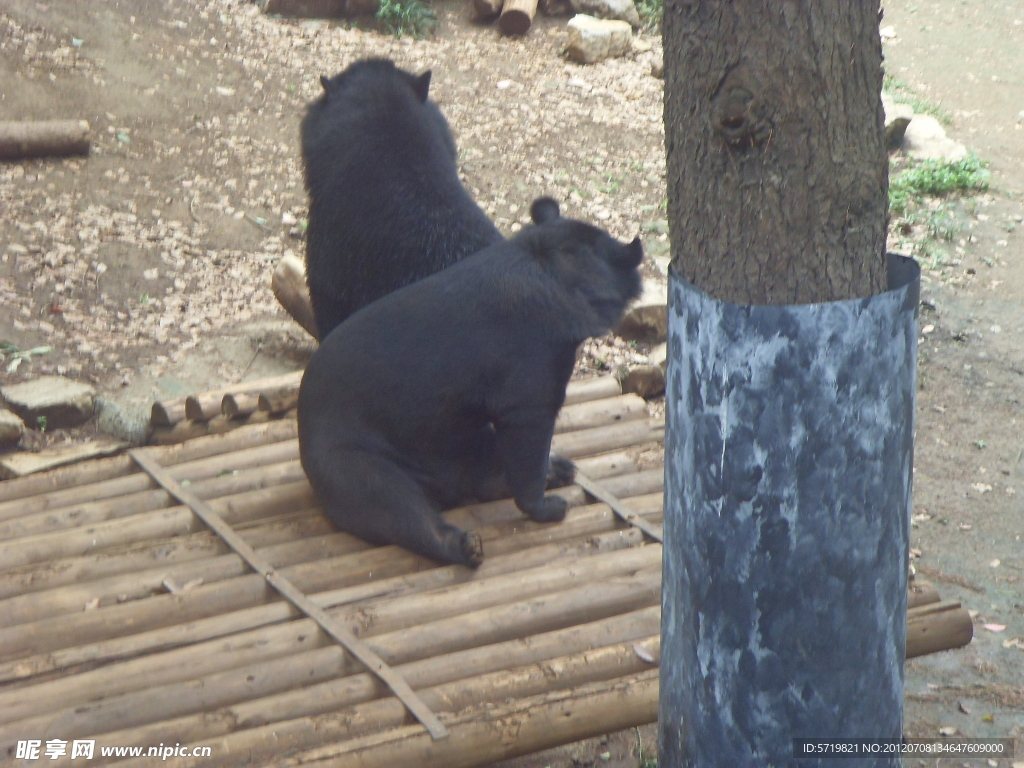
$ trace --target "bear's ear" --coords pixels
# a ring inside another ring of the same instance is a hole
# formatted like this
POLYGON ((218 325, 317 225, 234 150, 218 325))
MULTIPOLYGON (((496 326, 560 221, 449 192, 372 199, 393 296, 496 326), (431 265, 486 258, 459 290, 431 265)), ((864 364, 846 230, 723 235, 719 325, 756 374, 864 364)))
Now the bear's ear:
POLYGON ((534 223, 538 225, 550 222, 559 218, 560 212, 558 203, 552 197, 541 197, 536 199, 532 204, 530 210, 531 217, 534 223))
POLYGON ((329 78, 325 75, 321 74, 320 77, 320 82, 325 92, 330 92, 330 82, 329 78))
POLYGON ((638 267, 642 263, 644 255, 642 244, 638 235, 630 244, 620 246, 615 256, 613 257, 615 265, 623 268, 630 269, 638 267))
POLYGON ((424 103, 427 101, 432 71, 428 70, 412 80, 412 86, 414 91, 421 102, 424 103))

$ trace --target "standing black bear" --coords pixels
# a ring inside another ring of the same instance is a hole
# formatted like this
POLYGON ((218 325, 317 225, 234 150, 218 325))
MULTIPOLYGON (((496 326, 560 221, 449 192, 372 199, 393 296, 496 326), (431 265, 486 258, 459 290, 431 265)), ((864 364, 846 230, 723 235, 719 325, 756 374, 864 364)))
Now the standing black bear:
POLYGON ((482 501, 512 495, 518 507, 536 521, 561 521, 568 506, 563 498, 543 495, 550 471, 562 483, 572 480, 572 463, 549 455, 556 416, 563 403, 578 345, 588 337, 603 334, 618 323, 628 302, 640 294, 642 250, 639 238, 625 246, 594 226, 560 217, 556 201, 539 197, 530 208, 535 225, 508 240, 489 247, 436 274, 387 295, 354 314, 325 339, 308 364, 300 389, 298 419, 301 463, 324 509, 338 527, 370 542, 397 544, 436 560, 475 566, 483 559, 480 537, 444 522, 439 511, 476 498, 482 501))
POLYGON ((390 60, 372 59, 356 62, 334 78, 321 78, 325 93, 310 105, 300 127, 306 184, 310 199, 307 236, 307 282, 320 341, 355 310, 394 290, 440 270, 503 238, 458 180, 456 148, 444 116, 428 96, 430 72, 415 76, 397 68, 390 60))

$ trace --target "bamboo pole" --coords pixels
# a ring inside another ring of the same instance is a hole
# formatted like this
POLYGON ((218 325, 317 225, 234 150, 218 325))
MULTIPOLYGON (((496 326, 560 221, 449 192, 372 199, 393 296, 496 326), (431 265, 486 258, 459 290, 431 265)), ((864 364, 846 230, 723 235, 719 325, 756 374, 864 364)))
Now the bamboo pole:
POLYGON ((0 121, 0 159, 13 160, 37 157, 83 155, 88 155, 90 146, 90 127, 87 120, 65 120, 23 121, 0 121))
MULTIPOLYGON (((0 664, 0 681, 20 679, 78 665, 123 660, 143 653, 202 642, 248 629, 255 629, 298 616, 289 604, 279 601, 190 622, 185 624, 138 632, 129 636, 97 641, 75 647, 70 642, 66 648, 0 664)), ((494 542, 501 545, 496 557, 488 558, 477 571, 479 575, 506 570, 531 561, 533 557, 557 559, 561 552, 573 552, 572 538, 593 537, 595 549, 603 546, 600 535, 607 534, 631 544, 640 540, 634 530, 619 530, 618 520, 606 505, 600 504, 577 511, 571 510, 566 522, 546 531, 532 529, 523 533, 509 534, 499 527, 493 533, 500 537, 494 542), (517 559, 500 558, 502 554, 513 554, 517 559), (558 540, 553 531, 565 537, 558 540)), ((349 604, 376 596, 409 594, 466 579, 466 573, 454 565, 413 574, 407 574, 338 590, 329 590, 313 597, 323 607, 349 604)), ((660 510, 662 502, 660 493, 630 500, 636 509, 660 510)), ((486 536, 493 532, 481 531, 486 536)))
MULTIPOLYGON (((368 638, 366 643, 390 665, 563 628, 652 605, 660 598, 660 569, 651 569, 513 603, 507 603, 368 638)), ((139 686, 152 686, 200 677, 211 672, 238 667, 332 644, 312 619, 301 619, 115 664, 74 675, 0 692, 0 723, 9 723, 61 707, 129 691, 139 686)), ((357 663, 346 654, 345 675, 359 671, 357 663)))
MULTIPOLYGON (((291 384, 297 387, 304 371, 300 370, 261 379, 245 381, 200 394, 199 397, 214 396, 221 396, 234 393, 260 391, 285 386, 291 384)), ((151 414, 151 425, 164 427, 171 426, 186 418, 185 409, 187 397, 180 397, 162 401, 158 401, 153 404, 151 414)))
POLYGON ((555 691, 510 701, 497 706, 486 704, 468 708, 445 720, 451 736, 442 742, 434 742, 420 726, 404 726, 268 763, 269 768, 292 768, 300 765, 315 768, 379 768, 383 766, 414 766, 418 768, 472 768, 606 733, 646 724, 657 720, 659 671, 652 670, 621 678, 585 685, 566 691, 555 691))
POLYGON ((294 389, 281 389, 265 392, 259 394, 257 406, 259 411, 270 413, 272 415, 278 415, 284 413, 293 408, 296 408, 298 403, 298 388, 294 389))
POLYGON ((967 610, 957 600, 949 600, 925 605, 908 610, 907 623, 906 659, 964 646, 970 643, 973 637, 973 623, 967 610))
MULTIPOLYGON (((106 744, 133 745, 198 741, 232 733, 232 754, 248 754, 249 742, 259 726, 311 717, 379 698, 387 693, 372 675, 365 673, 337 678, 342 650, 333 646, 291 657, 292 665, 277 662, 275 671, 259 665, 251 670, 262 690, 262 676, 280 677, 283 692, 246 700, 217 711, 208 711, 98 735, 98 740, 106 744), (300 680, 306 684, 295 689, 295 682, 300 680), (307 684, 321 678, 323 682, 307 684)), ((396 668, 415 689, 425 688, 547 660, 555 657, 642 639, 658 632, 660 621, 660 606, 653 606, 600 620, 497 644, 473 648, 404 664, 396 668)), ((97 734, 91 722, 79 732, 75 723, 68 723, 68 736, 97 734)))
POLYGON ((259 395, 255 395, 244 393, 224 395, 221 402, 221 412, 227 419, 241 419, 250 415, 257 411, 259 395))
MULTIPOLYGON (((50 722, 60 723, 62 731, 84 732, 87 727, 94 733, 120 726, 140 725, 291 689, 299 680, 306 684, 317 681, 293 676, 304 660, 289 656, 206 676, 200 679, 166 684, 162 686, 147 685, 90 705, 71 704, 57 710, 49 709, 38 717, 0 727, 0 751, 9 739, 17 740, 17 733, 35 732, 50 722)), ((483 581, 473 581, 419 597, 445 607, 443 611, 434 616, 418 607, 416 598, 403 598, 381 606, 395 612, 389 621, 386 614, 373 625, 360 627, 351 612, 338 614, 340 620, 358 630, 363 638, 388 632, 409 630, 425 619, 437 620, 559 591, 580 585, 580 579, 601 580, 623 575, 635 567, 651 569, 652 560, 647 547, 614 550, 586 558, 581 562, 591 566, 586 577, 576 576, 577 563, 566 562, 503 574, 483 581), (500 593, 502 586, 515 585, 503 599, 500 593), (453 606, 446 603, 447 592, 457 599, 453 606)))
MULTIPOLYGON (((124 455, 55 469, 39 475, 0 482, 0 520, 42 510, 55 508, 118 494, 120 491, 107 492, 99 488, 107 482, 139 473, 138 465, 128 456, 124 455)), ((154 456, 166 467, 206 459, 245 448, 251 448, 297 437, 296 422, 283 420, 239 428, 233 433, 202 438, 183 445, 173 445, 154 449, 154 456)))

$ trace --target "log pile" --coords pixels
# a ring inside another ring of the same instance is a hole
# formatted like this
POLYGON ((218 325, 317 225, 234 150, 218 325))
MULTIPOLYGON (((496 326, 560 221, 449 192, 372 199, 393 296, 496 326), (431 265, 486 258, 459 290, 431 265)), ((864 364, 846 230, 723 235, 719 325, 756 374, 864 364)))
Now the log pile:
MULTIPOLYGON (((168 758, 167 766, 476 766, 654 720, 657 716, 661 545, 575 485, 558 490, 571 504, 564 523, 543 525, 527 520, 510 501, 476 504, 445 513, 449 522, 478 530, 487 556, 478 570, 438 565, 396 547, 376 547, 333 529, 319 509, 299 466, 295 419, 287 416, 146 450, 145 455, 225 521, 249 548, 380 657, 442 721, 450 735, 436 742, 380 680, 247 565, 243 558, 125 454, 0 483, 0 754, 11 754, 19 739, 96 739, 99 747, 169 744, 212 747, 209 758, 168 758)), ((662 425, 649 419, 640 397, 621 394, 614 377, 573 384, 552 447, 575 461, 606 498, 621 499, 651 532, 661 530, 663 467, 641 468, 635 458, 662 438, 662 425)), ((909 598, 908 656, 968 642, 970 617, 923 582, 915 582, 909 598)), ((257 414, 259 394, 281 403, 277 386, 228 392, 238 413, 257 414)), ((225 416, 188 422, 184 401, 164 407, 183 424, 208 424, 225 416)), ((152 765, 153 757, 117 759, 118 768, 152 765)), ((213 400, 199 395, 192 412, 206 418, 213 400)), ((47 764, 73 766, 68 755, 47 764)))

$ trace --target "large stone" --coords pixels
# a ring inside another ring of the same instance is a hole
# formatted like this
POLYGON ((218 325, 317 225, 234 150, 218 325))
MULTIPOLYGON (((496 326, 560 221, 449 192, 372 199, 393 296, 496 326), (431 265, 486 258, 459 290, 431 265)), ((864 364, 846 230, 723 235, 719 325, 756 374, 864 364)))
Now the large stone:
POLYGON ((633 393, 647 399, 661 395, 665 390, 665 371, 661 366, 649 364, 634 366, 628 370, 622 383, 623 393, 633 393))
POLYGON ((54 429, 77 426, 90 418, 94 410, 94 389, 89 385, 59 376, 45 376, 33 380, 0 388, 0 393, 10 409, 21 417, 30 426, 54 429))
POLYGON ((648 278, 644 281, 643 295, 630 307, 615 334, 624 339, 652 343, 664 342, 666 338, 668 321, 667 304, 667 282, 663 280, 648 278))
POLYGON ((605 59, 625 55, 631 48, 632 29, 627 22, 604 20, 583 14, 577 14, 568 23, 568 34, 567 55, 573 60, 587 65, 605 59))
POLYGON ((7 409, 0 409, 0 445, 8 445, 19 440, 24 431, 24 424, 19 416, 7 409))
POLYGON ((928 115, 915 115, 906 128, 903 140, 903 151, 914 158, 925 160, 938 160, 953 162, 962 159, 968 154, 964 145, 947 137, 940 123, 934 118, 928 115))
POLYGON ((640 26, 640 16, 632 0, 571 0, 572 7, 578 13, 601 19, 625 21, 635 28, 640 26))
POLYGON ((896 102, 889 95, 882 93, 882 100, 885 113, 885 140, 887 149, 894 150, 901 146, 906 129, 915 115, 912 107, 906 104, 896 102))

